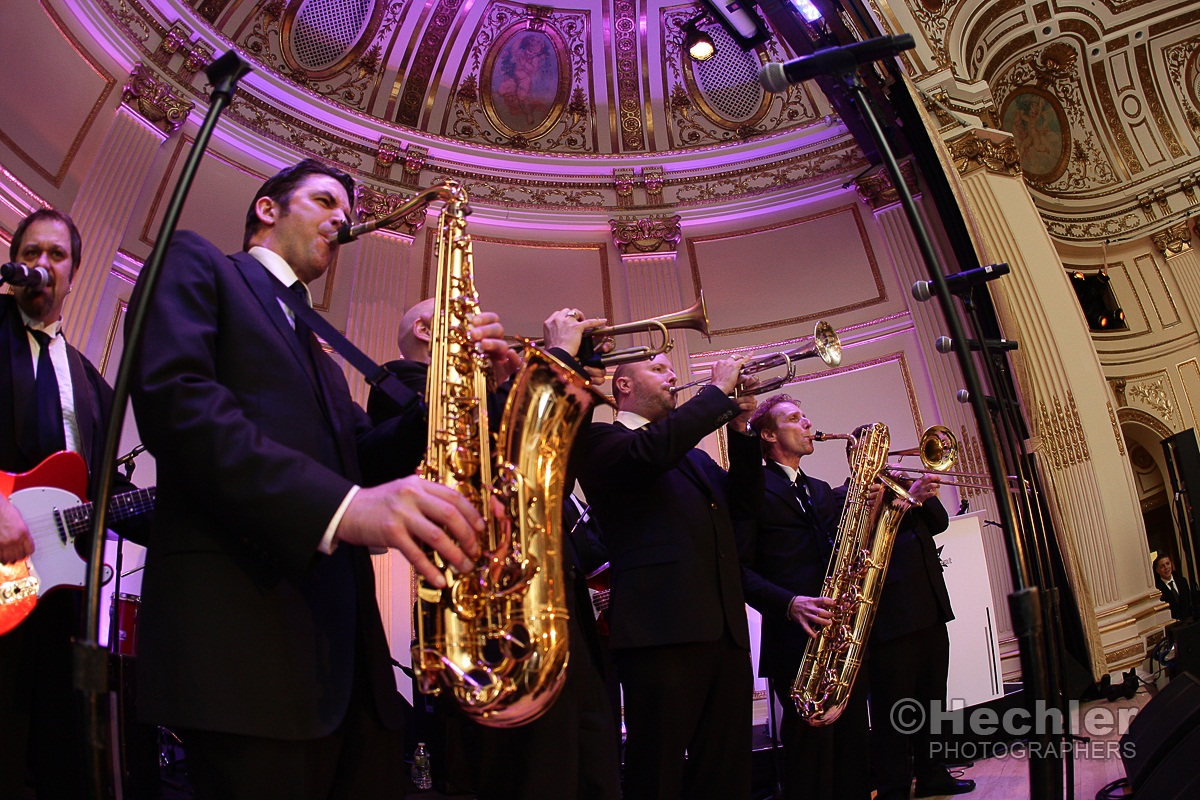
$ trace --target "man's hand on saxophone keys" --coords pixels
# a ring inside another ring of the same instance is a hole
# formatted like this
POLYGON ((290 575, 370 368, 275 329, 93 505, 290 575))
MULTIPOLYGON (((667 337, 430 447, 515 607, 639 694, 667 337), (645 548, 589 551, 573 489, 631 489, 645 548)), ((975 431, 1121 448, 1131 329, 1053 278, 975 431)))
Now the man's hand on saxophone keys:
POLYGON ((830 624, 832 616, 833 599, 823 596, 811 597, 798 595, 792 598, 788 611, 788 618, 801 626, 809 637, 816 637, 815 628, 824 627, 830 624))

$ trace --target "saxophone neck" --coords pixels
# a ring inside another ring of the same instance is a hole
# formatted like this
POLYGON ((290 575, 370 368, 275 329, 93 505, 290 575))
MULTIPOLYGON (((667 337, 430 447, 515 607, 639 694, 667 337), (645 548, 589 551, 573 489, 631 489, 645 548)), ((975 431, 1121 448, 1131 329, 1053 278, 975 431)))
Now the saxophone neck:
POLYGON ((337 240, 339 244, 349 243, 366 234, 397 221, 439 200, 446 203, 447 211, 454 216, 464 217, 470 213, 468 197, 464 187, 456 181, 446 180, 435 184, 413 196, 383 217, 366 221, 353 225, 345 224, 339 230, 337 240))

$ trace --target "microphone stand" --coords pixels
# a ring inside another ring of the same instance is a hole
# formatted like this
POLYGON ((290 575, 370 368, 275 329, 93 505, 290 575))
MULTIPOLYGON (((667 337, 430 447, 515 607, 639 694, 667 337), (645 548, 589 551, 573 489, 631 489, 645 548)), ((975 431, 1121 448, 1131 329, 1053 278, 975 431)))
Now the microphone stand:
POLYGON ((149 303, 186 198, 218 118, 231 101, 239 80, 251 68, 231 49, 212 63, 205 71, 212 89, 209 109, 197 135, 165 213, 153 251, 139 274, 145 286, 139 301, 128 309, 129 321, 124 349, 115 382, 111 411, 106 426, 93 507, 91 551, 86 575, 84 624, 81 639, 74 644, 74 683, 84 700, 84 728, 88 739, 87 766, 90 794, 93 800, 107 799, 111 761, 108 757, 111 743, 105 735, 102 701, 109 689, 108 652, 98 645, 99 603, 107 514, 117 462, 117 449, 135 363, 149 303))
MULTIPOLYGON (((1047 657, 1043 639, 1040 589, 1029 580, 1029 553, 1019 535, 1011 492, 995 492, 1014 589, 1008 599, 1018 643, 1024 683, 1029 691, 1025 701, 1033 719, 1038 719, 1036 703, 1050 697, 1047 657)), ((953 300, 937 258, 930 234, 918 210, 856 66, 850 64, 838 74, 856 105, 890 177, 911 228, 953 339, 958 342, 968 341, 961 322, 953 311, 953 300)), ((980 433, 989 476, 994 487, 1007 487, 1007 479, 999 451, 998 438, 970 349, 960 346, 955 352, 969 392, 969 398, 980 433)), ((1030 737, 1039 745, 1037 757, 1030 750, 1030 800, 1049 800, 1057 795, 1061 782, 1047 756, 1049 737, 1043 732, 1030 737)))

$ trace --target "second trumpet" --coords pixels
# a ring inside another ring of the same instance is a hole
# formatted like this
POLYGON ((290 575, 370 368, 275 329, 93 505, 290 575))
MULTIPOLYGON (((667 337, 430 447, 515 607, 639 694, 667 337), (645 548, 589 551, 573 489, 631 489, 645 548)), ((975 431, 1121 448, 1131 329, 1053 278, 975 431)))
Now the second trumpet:
MULTIPOLYGON (((750 389, 737 391, 743 395, 756 395, 772 391, 792 381, 795 376, 796 362, 813 357, 818 357, 829 367, 840 366, 842 347, 836 331, 828 322, 821 321, 816 324, 813 336, 801 340, 801 344, 790 350, 760 355, 746 361, 741 367, 741 376, 752 375, 779 367, 785 367, 785 373, 769 379, 750 389)), ((670 391, 674 394, 689 388, 710 383, 709 379, 699 379, 682 385, 671 387, 670 391)))

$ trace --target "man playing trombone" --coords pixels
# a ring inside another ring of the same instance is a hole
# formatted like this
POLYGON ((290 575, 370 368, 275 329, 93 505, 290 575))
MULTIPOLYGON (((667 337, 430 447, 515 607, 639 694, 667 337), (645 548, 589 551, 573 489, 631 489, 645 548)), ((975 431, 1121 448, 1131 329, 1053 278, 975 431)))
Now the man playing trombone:
POLYGON ((760 474, 758 448, 746 423, 755 403, 754 396, 729 397, 741 379, 742 356, 714 363, 710 385, 676 408, 676 374, 662 353, 648 361, 620 365, 612 382, 618 413, 614 424, 594 422, 588 438, 589 454, 579 473, 583 489, 605 531, 612 571, 610 615, 611 640, 624 693, 626 727, 625 800, 650 798, 744 800, 750 797, 751 709, 752 676, 748 635, 733 520, 751 515, 758 495, 752 484, 760 474), (731 471, 727 473, 695 445, 728 422, 731 471))

